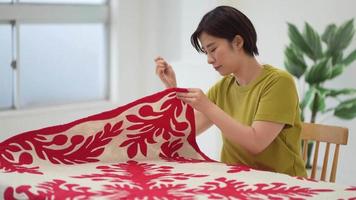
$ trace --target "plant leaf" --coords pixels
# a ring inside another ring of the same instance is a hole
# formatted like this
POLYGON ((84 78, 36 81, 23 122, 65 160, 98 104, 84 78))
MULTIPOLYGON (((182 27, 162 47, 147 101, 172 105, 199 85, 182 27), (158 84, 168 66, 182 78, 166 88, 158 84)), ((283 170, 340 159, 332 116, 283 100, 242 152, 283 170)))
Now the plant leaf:
POLYGON ((313 60, 315 60, 314 55, 313 57, 313 52, 312 50, 306 42, 302 35, 299 31, 296 26, 290 23, 288 23, 288 32, 289 38, 290 38, 293 45, 297 47, 300 51, 306 54, 307 56, 313 60))
POLYGON ((314 87, 310 87, 306 93, 305 94, 302 101, 300 103, 300 108, 303 110, 311 101, 311 97, 314 96, 315 91, 314 87))
POLYGON ((296 77, 299 78, 303 75, 306 70, 307 66, 304 59, 302 54, 295 48, 292 47, 292 45, 288 47, 287 47, 284 52, 285 54, 285 66, 288 72, 289 72, 296 77))
POLYGON ((347 47, 350 43, 351 42, 355 31, 354 28, 353 23, 353 19, 351 19, 342 24, 336 31, 336 32, 333 38, 331 39, 329 49, 330 52, 337 52, 341 51, 347 47))
POLYGON ((306 74, 305 81, 310 84, 315 84, 323 82, 331 77, 332 73, 332 69, 331 60, 329 59, 324 59, 319 62, 311 67, 311 68, 306 74))
POLYGON ((342 119, 352 119, 356 117, 356 98, 354 98, 342 102, 336 107, 334 111, 334 115, 342 119))
POLYGON ((319 90, 316 87, 315 90, 314 95, 311 96, 314 97, 312 101, 309 105, 310 112, 311 111, 315 110, 319 112, 324 112, 326 107, 325 104, 325 94, 324 92, 319 90), (318 102, 315 102, 316 101, 318 102))
POLYGON ((311 104, 309 106, 310 110, 316 109, 317 111, 324 112, 326 107, 325 100, 325 94, 324 92, 319 90, 316 88, 315 92, 313 96, 314 97, 311 104), (316 96, 317 94, 317 99, 315 98, 316 96), (315 102, 316 101, 318 102, 315 102))
POLYGON ((343 64, 346 66, 350 65, 356 58, 356 49, 354 50, 343 60, 343 64))
POLYGON ((356 89, 352 88, 336 89, 332 89, 320 87, 317 87, 319 91, 322 91, 323 95, 324 93, 326 97, 336 97, 340 95, 347 95, 356 94, 356 89))
POLYGON ((291 61, 285 61, 284 64, 285 67, 288 72, 294 76, 299 79, 303 74, 304 73, 301 69, 300 66, 290 62, 291 61))
POLYGON ((343 88, 345 89, 335 90, 330 90, 330 93, 329 91, 328 96, 335 97, 339 95, 345 95, 356 94, 356 89, 352 88, 343 88))
POLYGON ((330 77, 329 78, 330 80, 333 79, 338 76, 341 75, 345 67, 343 64, 338 64, 332 67, 332 73, 330 77))
POLYGON ((343 53, 341 52, 335 52, 332 56, 332 65, 335 65, 342 62, 343 60, 343 53))
POLYGON ((304 31, 304 37, 307 44, 312 51, 312 59, 315 60, 321 58, 322 54, 322 50, 320 37, 318 33, 306 22, 305 24, 304 31))
POLYGON ((326 28, 323 34, 322 35, 321 39, 322 39, 328 46, 331 40, 334 36, 337 29, 337 26, 334 24, 329 24, 326 28))

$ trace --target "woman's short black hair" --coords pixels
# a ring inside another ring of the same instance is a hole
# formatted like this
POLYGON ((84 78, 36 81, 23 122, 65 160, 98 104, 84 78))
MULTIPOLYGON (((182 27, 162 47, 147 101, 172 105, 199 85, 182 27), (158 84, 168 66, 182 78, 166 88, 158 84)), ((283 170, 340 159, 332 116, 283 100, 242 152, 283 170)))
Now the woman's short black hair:
POLYGON ((243 48, 247 54, 252 55, 250 56, 258 55, 258 50, 256 44, 257 39, 257 35, 254 27, 248 17, 238 10, 232 7, 228 6, 219 6, 204 15, 195 31, 191 36, 191 43, 195 49, 199 52, 204 52, 198 40, 200 35, 204 32, 215 37, 224 38, 231 42, 237 34, 243 38, 244 42, 243 48))

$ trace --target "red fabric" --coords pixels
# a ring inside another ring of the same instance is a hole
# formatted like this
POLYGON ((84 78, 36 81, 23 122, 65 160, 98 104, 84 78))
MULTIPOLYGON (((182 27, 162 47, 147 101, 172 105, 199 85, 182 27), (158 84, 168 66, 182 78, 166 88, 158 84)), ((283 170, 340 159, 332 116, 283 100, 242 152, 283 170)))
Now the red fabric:
POLYGON ((231 198, 242 199, 271 199, 310 198, 331 199, 356 197, 355 187, 351 186, 346 187, 334 184, 326 183, 275 173, 255 170, 243 165, 227 165, 211 160, 199 150, 195 140, 195 134, 194 113, 192 108, 175 97, 175 92, 187 90, 175 88, 167 90, 148 96, 116 109, 74 121, 70 123, 22 133, 8 139, 0 143, 0 193, 4 199, 134 199, 190 199, 197 198, 204 199, 208 198, 217 199, 231 198))

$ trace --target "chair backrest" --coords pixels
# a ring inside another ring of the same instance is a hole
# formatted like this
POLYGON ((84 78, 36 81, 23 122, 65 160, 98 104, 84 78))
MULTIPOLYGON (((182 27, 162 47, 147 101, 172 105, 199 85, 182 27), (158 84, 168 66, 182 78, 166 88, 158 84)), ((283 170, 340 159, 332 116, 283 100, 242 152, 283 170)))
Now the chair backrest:
POLYGON ((317 163, 319 152, 319 148, 320 142, 326 143, 325 153, 324 156, 321 175, 319 180, 326 181, 326 175, 328 163, 330 144, 335 144, 335 147, 329 181, 331 182, 335 182, 339 153, 339 149, 340 145, 346 145, 348 140, 348 129, 343 127, 334 126, 317 124, 311 123, 302 123, 301 139, 305 142, 303 144, 302 155, 305 162, 307 158, 308 145, 309 141, 315 141, 312 168, 310 178, 315 179, 317 170, 317 163))

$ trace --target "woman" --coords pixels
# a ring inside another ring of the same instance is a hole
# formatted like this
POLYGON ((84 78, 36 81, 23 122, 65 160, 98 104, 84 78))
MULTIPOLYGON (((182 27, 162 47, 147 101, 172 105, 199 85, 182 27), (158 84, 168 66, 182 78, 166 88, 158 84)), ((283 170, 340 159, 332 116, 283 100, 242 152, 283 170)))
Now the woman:
MULTIPOLYGON (((224 77, 210 88, 206 95, 199 89, 191 88, 185 93, 177 93, 177 97, 192 106, 195 110, 197 134, 201 133, 214 124, 221 130, 223 145, 221 153, 221 161, 230 164, 241 163, 257 169, 267 170, 297 176, 306 176, 305 166, 300 153, 300 134, 301 126, 298 97, 293 78, 286 72, 268 65, 260 65, 254 56, 259 54, 256 44, 257 37, 255 29, 249 19, 243 13, 232 7, 220 6, 205 14, 191 38, 191 43, 198 52, 204 52, 207 56, 207 61, 224 77)), ((162 57, 155 58, 156 66, 156 72, 167 88, 177 86, 174 70, 162 57)))

